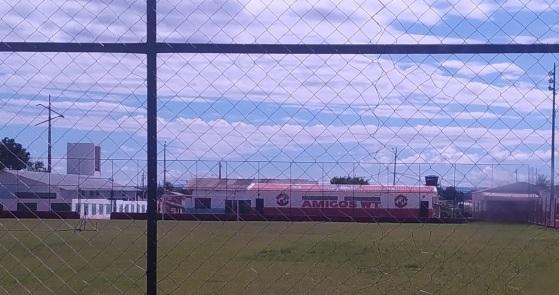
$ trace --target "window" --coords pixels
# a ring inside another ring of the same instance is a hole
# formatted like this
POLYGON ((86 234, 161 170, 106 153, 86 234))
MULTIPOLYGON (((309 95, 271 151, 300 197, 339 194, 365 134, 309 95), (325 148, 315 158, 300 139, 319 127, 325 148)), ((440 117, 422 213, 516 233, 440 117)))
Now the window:
POLYGON ((17 211, 24 212, 32 212, 37 211, 37 203, 18 203, 17 206, 17 211))
POLYGON ((135 210, 135 205, 131 205, 131 212, 133 213, 137 212, 135 210))
POLYGON ((142 213, 145 213, 146 211, 146 206, 144 205, 140 206, 142 207, 142 213))
POLYGON ((71 211, 70 204, 68 203, 51 203, 50 210, 56 212, 66 212, 71 211))
POLYGON ((120 213, 124 212, 123 209, 123 205, 121 204, 120 203, 118 212, 122 212, 120 213))
POLYGON ((327 201, 328 200, 333 201, 337 201, 338 199, 338 197, 336 196, 321 196, 312 195, 308 196, 302 196, 302 200, 323 200, 327 201))
POLYGON ((99 215, 104 215, 104 209, 103 211, 104 207, 104 206, 105 205, 101 204, 99 206, 99 215))
POLYGON ((55 199, 56 197, 56 193, 40 192, 17 192, 16 191, 15 196, 20 199, 55 199))
POLYGON ((94 163, 94 170, 98 172, 100 172, 101 164, 101 147, 99 146, 95 146, 94 149, 95 162, 94 163))
POLYGON ((92 215, 97 215, 97 204, 92 204, 92 215))
POLYGON ((211 209, 211 198, 195 198, 195 209, 211 209))
POLYGON ((105 204, 105 208, 106 210, 105 209, 106 214, 110 214, 112 213, 111 206, 112 205, 107 204, 106 206, 105 204))
POLYGON ((372 202, 379 203, 381 202, 381 198, 379 197, 344 197, 344 200, 347 201, 359 201, 372 202))
POLYGON ((125 205, 124 210, 127 214, 129 211, 129 205, 125 205))

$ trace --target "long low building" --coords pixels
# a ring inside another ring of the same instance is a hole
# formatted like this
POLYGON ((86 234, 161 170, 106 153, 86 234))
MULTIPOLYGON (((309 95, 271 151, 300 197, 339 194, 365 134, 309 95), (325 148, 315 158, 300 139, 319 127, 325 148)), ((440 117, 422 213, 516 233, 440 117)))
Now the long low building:
POLYGON ((122 185, 112 181, 110 178, 104 178, 96 176, 90 176, 67 174, 48 173, 44 172, 18 171, 5 169, 0 171, 0 204, 3 210, 20 211, 72 211, 71 207, 72 199, 109 199, 134 200, 138 198, 140 192, 136 187, 122 185))
POLYGON ((206 179, 199 179, 189 182, 187 188, 192 196, 185 200, 186 212, 201 214, 258 214, 266 216, 284 216, 303 217, 307 216, 356 217, 415 218, 426 218, 439 217, 439 210, 437 187, 424 185, 417 186, 399 185, 394 186, 380 185, 348 185, 320 184, 316 182, 286 180, 264 181, 249 179, 226 180, 206 179))
POLYGON ((541 200, 541 196, 542 192, 535 185, 525 182, 519 182, 515 183, 478 191, 472 193, 473 213, 474 218, 492 221, 501 221, 524 222, 530 221, 533 217, 541 200))

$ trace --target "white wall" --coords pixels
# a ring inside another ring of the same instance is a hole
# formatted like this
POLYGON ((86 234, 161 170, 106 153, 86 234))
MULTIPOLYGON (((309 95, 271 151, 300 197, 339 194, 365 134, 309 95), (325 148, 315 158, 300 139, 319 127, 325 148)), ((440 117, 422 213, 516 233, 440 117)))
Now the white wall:
POLYGON ((76 212, 79 211, 80 217, 84 218, 99 219, 110 219, 111 212, 128 213, 146 213, 147 209, 147 201, 128 201, 116 200, 116 207, 112 208, 112 201, 105 199, 72 199, 72 211, 76 212))
MULTIPOLYGON (((225 200, 251 200, 251 207, 255 207, 256 198, 264 198, 264 206, 268 208, 278 207, 293 208, 301 208, 304 204, 309 206, 309 203, 304 203, 303 196, 329 196, 337 198, 336 205, 349 205, 347 201, 344 203, 345 199, 353 197, 358 198, 378 198, 380 202, 360 201, 362 200, 353 201, 354 208, 363 208, 367 202, 371 203, 369 208, 404 209, 419 209, 419 201, 429 201, 429 209, 433 209, 433 203, 438 202, 438 197, 436 193, 402 193, 398 192, 382 193, 361 192, 357 193, 340 191, 336 192, 316 192, 294 191, 240 191, 235 192, 231 191, 226 192, 222 191, 206 190, 197 189, 193 192, 192 201, 187 203, 187 209, 195 208, 195 198, 211 198, 211 203, 212 209, 225 209, 225 200), (400 195, 404 195, 407 199, 407 204, 403 207, 396 206, 395 198, 400 195), (288 196, 288 203, 282 206, 278 200, 278 196, 281 192, 288 196)), ((310 201, 312 206, 317 204, 310 201)))

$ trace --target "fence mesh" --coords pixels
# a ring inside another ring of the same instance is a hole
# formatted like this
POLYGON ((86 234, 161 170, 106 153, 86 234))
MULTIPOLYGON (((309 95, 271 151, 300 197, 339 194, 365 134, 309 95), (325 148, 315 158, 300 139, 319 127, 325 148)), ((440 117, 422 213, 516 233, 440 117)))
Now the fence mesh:
POLYGON ((552 294, 558 286, 553 276, 558 270, 553 146, 558 3, 554 1, 287 1, 226 0, 212 1, 72 1, 0 0, 0 229, 0 294, 111 294, 286 293, 433 294, 552 294), (155 41, 146 32, 157 29, 155 41))

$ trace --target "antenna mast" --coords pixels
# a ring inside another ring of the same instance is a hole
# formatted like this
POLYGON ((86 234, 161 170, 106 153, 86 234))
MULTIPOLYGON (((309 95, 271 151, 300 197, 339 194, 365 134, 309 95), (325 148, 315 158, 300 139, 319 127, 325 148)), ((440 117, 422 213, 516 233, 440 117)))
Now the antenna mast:
POLYGON ((37 106, 40 106, 48 110, 48 119, 44 121, 40 122, 35 125, 36 126, 40 125, 44 123, 48 123, 48 155, 47 172, 51 174, 52 168, 52 121, 55 119, 60 118, 64 118, 64 116, 60 113, 52 109, 51 98, 50 94, 49 93, 48 100, 48 107, 43 104, 37 104, 37 106), (53 117, 52 116, 53 111, 56 115, 57 116, 53 117))

